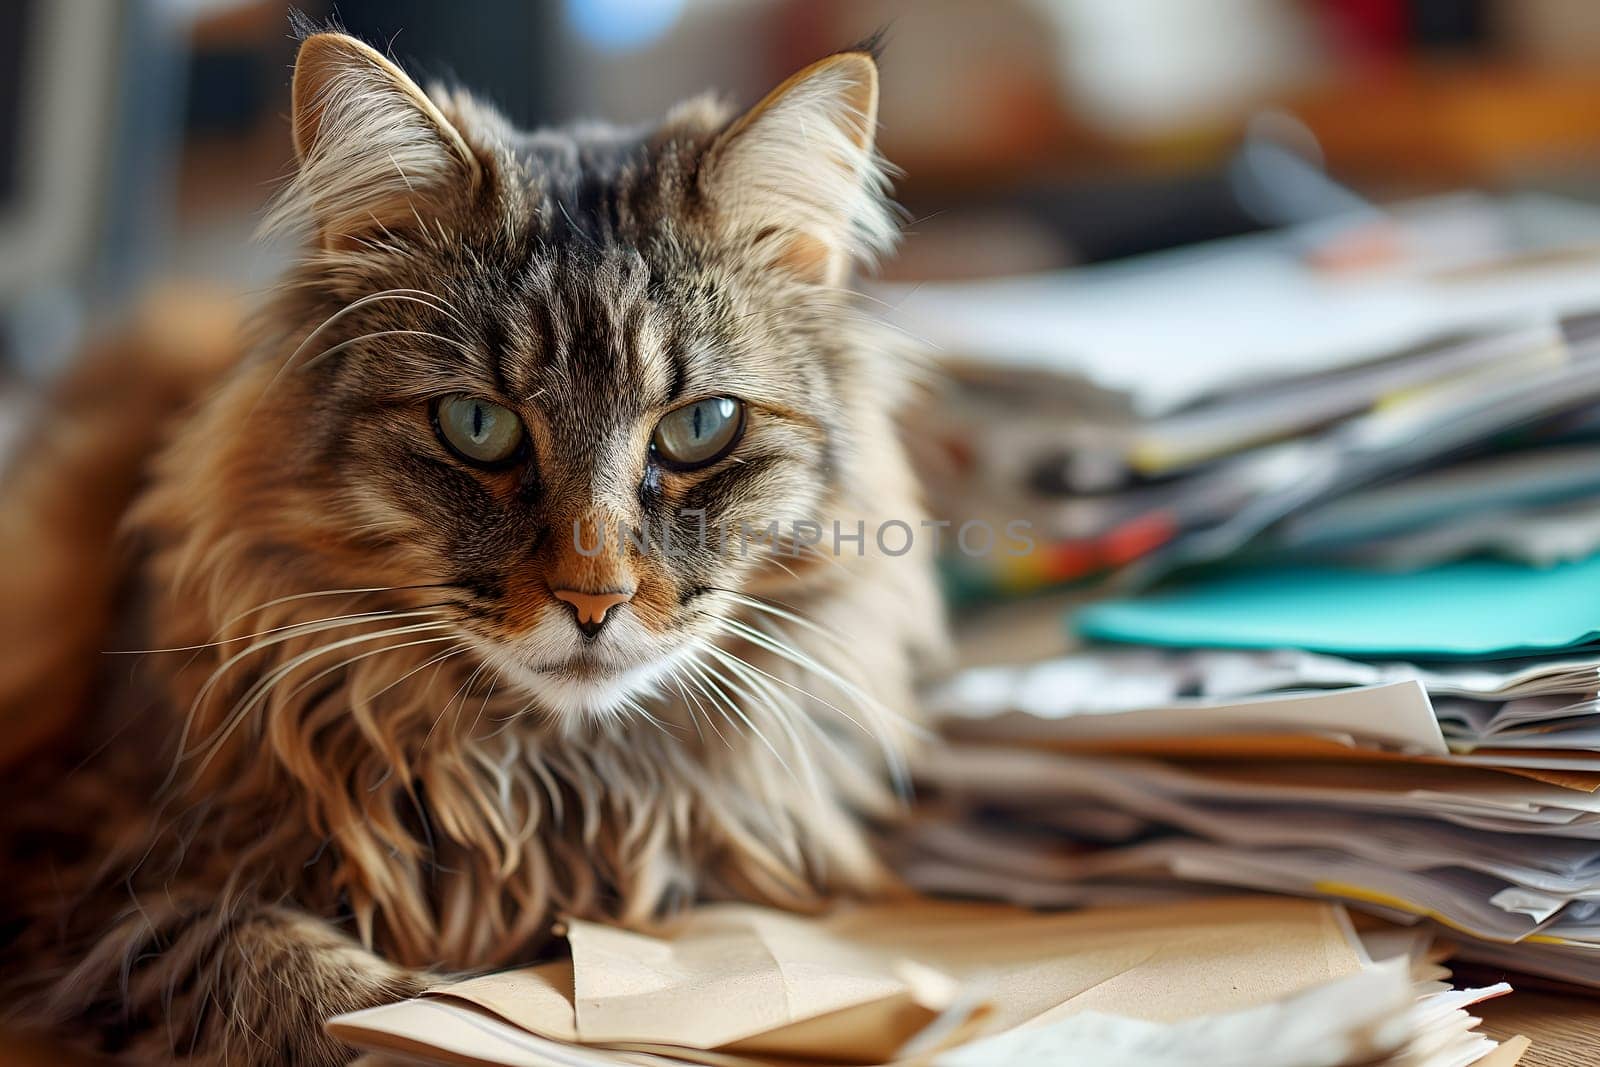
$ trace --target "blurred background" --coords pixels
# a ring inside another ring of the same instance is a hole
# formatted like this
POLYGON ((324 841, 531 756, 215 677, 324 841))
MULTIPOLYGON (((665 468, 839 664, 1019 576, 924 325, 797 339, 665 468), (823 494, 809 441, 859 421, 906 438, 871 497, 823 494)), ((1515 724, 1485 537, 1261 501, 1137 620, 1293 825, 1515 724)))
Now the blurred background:
MULTIPOLYGON (((1586 0, 1028 0, 481 0, 468 4, 313 0, 297 6, 386 47, 413 71, 465 80, 524 124, 591 116, 638 121, 658 114, 669 101, 710 86, 748 102, 795 68, 887 24, 881 145, 905 173, 898 190, 911 220, 903 254, 888 270, 901 279, 997 274, 1121 257, 1345 210, 1358 198, 1383 203, 1456 188, 1556 191, 1585 199, 1600 191, 1600 8, 1586 0), (1289 153, 1248 168, 1252 138, 1289 153)), ((289 5, 259 0, 5 0, 0 5, 0 290, 6 366, 28 373, 61 359, 84 326, 161 277, 190 276, 249 289, 273 277, 276 254, 247 240, 262 205, 288 167, 289 5)))

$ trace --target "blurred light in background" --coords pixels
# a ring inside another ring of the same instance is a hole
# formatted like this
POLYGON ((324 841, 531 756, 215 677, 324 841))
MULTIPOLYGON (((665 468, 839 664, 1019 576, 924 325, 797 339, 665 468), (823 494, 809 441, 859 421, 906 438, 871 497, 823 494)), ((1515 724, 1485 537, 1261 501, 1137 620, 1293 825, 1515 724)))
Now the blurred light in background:
POLYGON ((1035 0, 1038 9, 1057 22, 1062 71, 1068 91, 1076 94, 1091 120, 1123 136, 1135 130, 1157 132, 1199 121, 1213 121, 1242 105, 1306 79, 1317 54, 1302 12, 1276 0, 1215 0, 1201 5, 1188 0, 1035 0))
POLYGON ((685 0, 564 0, 569 27, 587 44, 600 50, 614 52, 631 52, 652 44, 668 32, 681 16, 685 0))

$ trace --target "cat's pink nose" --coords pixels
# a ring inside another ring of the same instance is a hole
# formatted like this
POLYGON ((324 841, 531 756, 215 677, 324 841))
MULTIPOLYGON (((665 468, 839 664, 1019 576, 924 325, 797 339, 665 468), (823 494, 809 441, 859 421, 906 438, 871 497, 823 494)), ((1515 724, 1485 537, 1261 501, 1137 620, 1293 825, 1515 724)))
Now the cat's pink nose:
POLYGON ((633 595, 632 591, 611 591, 599 593, 590 593, 569 589, 552 589, 552 596, 568 604, 573 610, 575 620, 579 628, 586 636, 593 637, 598 634, 606 621, 611 608, 631 600, 633 595))

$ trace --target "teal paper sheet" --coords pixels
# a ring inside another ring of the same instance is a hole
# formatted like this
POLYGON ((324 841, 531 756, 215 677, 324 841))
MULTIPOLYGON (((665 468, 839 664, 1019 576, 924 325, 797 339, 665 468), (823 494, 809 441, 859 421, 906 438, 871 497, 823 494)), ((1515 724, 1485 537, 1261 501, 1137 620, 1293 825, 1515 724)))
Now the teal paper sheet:
POLYGON ((1542 569, 1498 560, 1468 560, 1410 573, 1375 572, 1331 567, 1268 568, 1245 571, 1092 606, 1076 615, 1076 628, 1083 637, 1119 642, 1178 647, 1287 648, 1377 658, 1497 658, 1564 651, 1600 643, 1600 555, 1578 562, 1542 569))

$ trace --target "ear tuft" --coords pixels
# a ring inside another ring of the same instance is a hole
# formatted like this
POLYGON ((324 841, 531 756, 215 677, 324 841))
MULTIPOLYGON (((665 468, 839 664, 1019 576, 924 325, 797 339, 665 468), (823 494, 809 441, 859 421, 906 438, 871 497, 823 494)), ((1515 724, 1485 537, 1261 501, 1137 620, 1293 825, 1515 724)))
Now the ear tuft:
POLYGON ((888 174, 874 147, 878 93, 877 66, 869 52, 851 51, 830 56, 795 74, 729 127, 710 148, 706 179, 713 209, 727 228, 742 235, 777 235, 775 262, 817 282, 836 284, 854 259, 869 260, 891 247, 898 232, 887 198, 888 174))
POLYGON ((881 63, 886 47, 889 29, 887 25, 881 25, 850 48, 843 50, 850 53, 863 53, 867 55, 876 63, 881 63))
POLYGON ((280 202, 280 213, 305 211, 320 230, 326 243, 335 244, 373 229, 415 222, 453 196, 469 192, 481 181, 481 166, 463 138, 427 95, 393 63, 364 43, 344 34, 323 32, 305 38, 297 55, 292 90, 293 141, 299 162, 299 171, 280 202))

